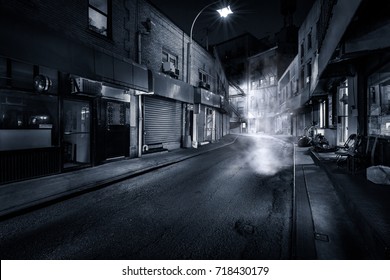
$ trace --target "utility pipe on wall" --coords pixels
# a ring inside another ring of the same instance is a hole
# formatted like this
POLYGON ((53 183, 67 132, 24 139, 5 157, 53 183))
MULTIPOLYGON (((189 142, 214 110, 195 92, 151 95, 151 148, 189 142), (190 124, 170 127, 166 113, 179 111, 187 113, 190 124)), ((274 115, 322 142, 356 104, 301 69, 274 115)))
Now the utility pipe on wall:
MULTIPOLYGON (((142 156, 143 136, 143 121, 142 102, 142 95, 138 95, 138 157, 141 158, 142 156)), ((140 65, 142 61, 142 51, 141 46, 142 38, 142 34, 139 30, 137 33, 137 61, 140 65)))

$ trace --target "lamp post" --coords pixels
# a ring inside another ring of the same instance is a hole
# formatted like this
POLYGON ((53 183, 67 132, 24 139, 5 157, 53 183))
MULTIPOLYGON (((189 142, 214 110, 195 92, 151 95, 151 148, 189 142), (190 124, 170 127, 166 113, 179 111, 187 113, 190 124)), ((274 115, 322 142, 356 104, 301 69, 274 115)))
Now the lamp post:
MULTIPOLYGON (((191 77, 192 55, 192 43, 193 29, 196 21, 203 11, 207 9, 207 8, 220 2, 221 1, 216 1, 207 5, 199 11, 199 12, 194 19, 192 23, 190 31, 190 35, 188 44, 187 59, 187 83, 191 85, 191 77)), ((198 147, 197 126, 197 114, 194 110, 193 121, 193 132, 192 137, 193 137, 192 145, 195 149, 196 148, 198 147)), ((221 17, 226 17, 230 14, 232 13, 230 6, 217 10, 221 17)))
MULTIPOLYGON (((196 21, 203 11, 207 9, 207 8, 220 2, 221 1, 216 1, 207 5, 199 11, 199 12, 194 19, 192 23, 190 31, 190 35, 188 45, 188 49, 187 56, 188 54, 187 61, 187 83, 191 84, 191 79, 192 51, 192 45, 193 29, 196 21)), ((228 6, 218 10, 217 11, 220 15, 222 17, 226 18, 228 15, 233 13, 230 8, 230 6, 228 6)))

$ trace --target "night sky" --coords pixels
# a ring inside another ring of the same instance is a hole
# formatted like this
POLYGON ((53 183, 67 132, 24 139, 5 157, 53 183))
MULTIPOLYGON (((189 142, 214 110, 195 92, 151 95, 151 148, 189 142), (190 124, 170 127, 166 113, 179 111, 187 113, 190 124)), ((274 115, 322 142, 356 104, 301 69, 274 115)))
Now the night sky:
MULTIPOLYGON (((280 11, 280 0, 232 0, 228 2, 234 14, 225 19, 221 19, 215 10, 219 8, 218 4, 208 8, 202 13, 196 22, 194 28, 193 35, 196 40, 204 44, 208 35, 209 44, 212 44, 227 40, 248 31, 259 38, 261 38, 269 35, 273 35, 281 29, 283 25, 283 17, 280 11)), ((201 0, 193 0, 189 1, 179 0, 149 0, 176 24, 188 34, 193 20, 200 10, 213 1, 201 0)), ((315 0, 297 0, 297 8, 294 17, 294 24, 299 26, 306 16, 315 0)))

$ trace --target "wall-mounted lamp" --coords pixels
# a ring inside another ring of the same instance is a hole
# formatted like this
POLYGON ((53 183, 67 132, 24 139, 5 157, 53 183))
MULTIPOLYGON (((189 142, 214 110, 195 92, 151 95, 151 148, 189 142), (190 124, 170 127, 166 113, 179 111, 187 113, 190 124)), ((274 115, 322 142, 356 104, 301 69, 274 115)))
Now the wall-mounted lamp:
POLYGON ((38 92, 40 93, 49 91, 52 85, 52 82, 50 78, 46 76, 42 75, 36 75, 34 79, 34 89, 38 92))
POLYGON ((149 17, 148 19, 147 17, 146 21, 142 22, 142 24, 145 28, 147 33, 150 33, 152 29, 152 25, 154 25, 154 24, 149 17))

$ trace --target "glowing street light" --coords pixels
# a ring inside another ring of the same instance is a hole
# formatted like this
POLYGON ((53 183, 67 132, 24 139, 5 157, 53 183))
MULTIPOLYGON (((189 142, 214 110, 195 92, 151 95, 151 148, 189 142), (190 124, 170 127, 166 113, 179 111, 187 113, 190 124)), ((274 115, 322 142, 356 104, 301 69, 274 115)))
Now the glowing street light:
MULTIPOLYGON (((196 21, 202 12, 209 7, 216 4, 220 2, 221 1, 216 1, 207 5, 199 11, 199 12, 193 21, 191 27, 190 31, 190 35, 188 44, 187 61, 187 83, 191 85, 191 80, 192 50, 192 38, 194 25, 196 21)), ((197 139, 198 141, 197 130, 198 130, 197 123, 197 114, 194 114, 193 119, 193 131, 192 138, 193 136, 192 146, 197 149, 198 144, 197 139)), ((230 6, 217 10, 221 17, 226 18, 228 15, 233 13, 230 8, 230 6)))
MULTIPOLYGON (((191 26, 188 46, 188 50, 187 69, 187 81, 190 85, 191 81, 191 67, 192 49, 192 45, 193 29, 196 21, 203 11, 209 7, 216 4, 220 2, 221 1, 216 1, 207 5, 203 8, 202 8, 194 19, 191 26)), ((217 11, 221 17, 226 18, 228 15, 233 13, 229 5, 218 10, 217 11)))
POLYGON ((217 11, 220 15, 221 17, 225 18, 229 15, 234 13, 232 11, 230 7, 231 6, 226 6, 228 7, 225 7, 221 9, 217 10, 217 11))

